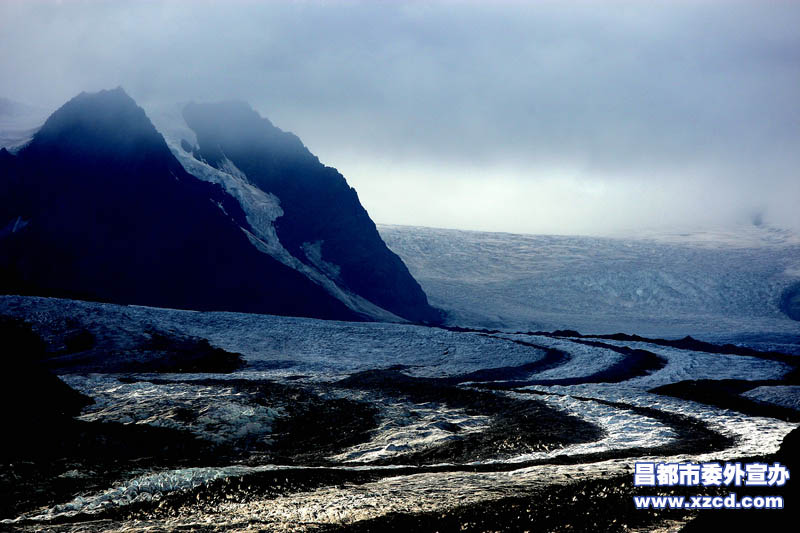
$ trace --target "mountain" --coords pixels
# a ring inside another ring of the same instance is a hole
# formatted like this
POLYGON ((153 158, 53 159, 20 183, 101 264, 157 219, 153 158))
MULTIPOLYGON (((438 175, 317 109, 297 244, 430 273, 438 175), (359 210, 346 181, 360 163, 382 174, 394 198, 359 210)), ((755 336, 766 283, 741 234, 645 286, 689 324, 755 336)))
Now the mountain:
POLYGON ((225 310, 342 319, 437 322, 442 319, 398 256, 387 248, 354 191, 336 170, 322 165, 294 135, 281 131, 242 103, 192 104, 166 118, 158 114, 158 130, 145 112, 121 88, 92 94, 81 93, 52 114, 27 143, 14 152, 0 150, 0 291, 71 297, 125 303, 204 310, 225 310))
POLYGON ((239 203, 218 185, 199 180, 184 169, 140 107, 121 89, 76 96, 51 115, 29 143, 14 156, 4 149, 0 153, 0 290, 4 292, 62 296, 123 303, 204 310, 227 310, 342 319, 370 318, 353 310, 310 278, 255 247, 250 236, 253 231, 239 203))
POLYGON ((194 157, 218 170, 241 174, 248 182, 278 199, 282 214, 273 221, 274 230, 284 249, 306 269, 314 270, 317 277, 326 278, 348 294, 354 294, 390 313, 413 321, 435 322, 440 319, 440 312, 428 305, 426 295, 400 258, 386 246, 354 190, 336 169, 323 165, 294 134, 282 131, 245 104, 237 101, 211 104, 189 104, 182 110, 185 122, 195 135, 196 147, 186 139, 181 139, 182 150, 190 149, 194 157))

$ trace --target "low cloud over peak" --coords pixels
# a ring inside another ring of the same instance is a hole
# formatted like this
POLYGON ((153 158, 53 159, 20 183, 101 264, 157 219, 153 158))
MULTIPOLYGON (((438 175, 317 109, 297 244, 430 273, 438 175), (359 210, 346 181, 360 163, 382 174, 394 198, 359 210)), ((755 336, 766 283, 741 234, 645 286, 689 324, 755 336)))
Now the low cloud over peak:
POLYGON ((800 218, 792 200, 800 197, 800 96, 800 4, 788 2, 625 2, 460 3, 286 2, 5 2, 0 5, 0 95, 53 109, 79 92, 123 85, 138 102, 243 99, 282 129, 293 131, 327 164, 339 168, 355 188, 372 217, 382 222, 534 232, 609 233, 628 227, 685 224, 723 224, 753 218, 800 229, 800 218))

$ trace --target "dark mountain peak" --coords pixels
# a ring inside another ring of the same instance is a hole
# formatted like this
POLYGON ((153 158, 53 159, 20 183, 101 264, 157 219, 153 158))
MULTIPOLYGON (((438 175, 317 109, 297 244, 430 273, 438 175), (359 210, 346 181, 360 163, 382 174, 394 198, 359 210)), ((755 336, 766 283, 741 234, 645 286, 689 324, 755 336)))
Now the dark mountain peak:
POLYGON ((6 154, 0 155, 0 236, 0 291, 202 310, 226 310, 347 319, 361 318, 307 277, 256 248, 248 236, 250 228, 240 205, 217 184, 202 181, 187 173, 143 111, 121 88, 93 93, 81 93, 52 114, 30 144, 6 165, 6 154))
POLYGON ((279 198, 283 215, 275 220, 275 229, 282 244, 295 258, 334 277, 338 285, 399 316, 414 321, 436 322, 441 319, 439 311, 429 306, 426 296, 399 257, 388 249, 355 192, 336 169, 324 166, 303 144, 297 136, 283 131, 242 102, 225 102, 214 104, 191 104, 186 106, 183 113, 187 125, 195 132, 199 146, 196 155, 220 169, 227 158, 255 185, 279 198))
POLYGON ((307 267, 297 269, 260 250, 251 238, 253 231, 243 205, 217 183, 208 183, 187 172, 145 113, 122 88, 79 94, 52 114, 27 146, 15 156, 0 151, 0 229, 13 222, 13 230, 0 240, 0 290, 185 308, 266 312, 344 319, 374 316, 371 306, 348 300, 353 295, 402 317, 419 321, 435 321, 440 317, 400 259, 386 247, 354 191, 336 170, 322 165, 295 135, 282 131, 243 102, 186 105, 184 118, 197 135, 198 148, 187 146, 195 156, 225 170, 230 160, 258 187, 279 197, 283 213, 274 224, 280 244, 307 267), (338 288, 332 292, 315 277, 304 274, 310 268, 338 288), (339 297, 339 288, 351 296, 339 297))
POLYGON ((260 116, 249 104, 239 101, 229 101, 213 103, 191 103, 185 106, 183 112, 185 121, 198 137, 198 141, 203 150, 203 158, 214 166, 226 157, 230 158, 237 154, 251 151, 255 148, 264 152, 265 156, 276 159, 276 163, 287 158, 292 165, 304 162, 308 163, 318 163, 318 159, 307 149, 296 135, 278 128, 268 119, 260 116))
POLYGON ((230 123, 234 123, 244 127, 243 134, 251 133, 266 125, 271 128, 276 128, 267 118, 262 117, 246 102, 238 100, 231 100, 211 103, 202 103, 190 102, 183 109, 184 118, 194 121, 199 126, 208 126, 214 124, 220 115, 225 115, 230 123))
POLYGON ((117 89, 104 90, 94 93, 82 92, 67 102, 52 114, 42 127, 39 133, 52 133, 72 123, 83 124, 91 123, 100 126, 108 126, 113 120, 117 128, 127 129, 129 125, 136 124, 144 129, 146 124, 152 127, 144 112, 128 94, 119 86, 117 89))
POLYGON ((23 151, 35 153, 44 150, 73 157, 83 157, 143 160, 158 154, 163 157, 170 154, 166 144, 143 110, 122 88, 118 88, 91 93, 83 92, 70 100, 52 114, 37 133, 29 146, 23 151))

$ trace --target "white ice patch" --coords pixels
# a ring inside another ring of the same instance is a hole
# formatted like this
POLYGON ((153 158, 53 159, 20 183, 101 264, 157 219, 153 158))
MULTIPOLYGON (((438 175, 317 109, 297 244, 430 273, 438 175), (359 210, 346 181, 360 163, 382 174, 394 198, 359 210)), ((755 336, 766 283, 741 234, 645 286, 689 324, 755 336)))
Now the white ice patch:
POLYGON ((341 269, 338 265, 325 261, 322 256, 322 246, 325 241, 308 242, 304 242, 302 248, 308 260, 319 270, 324 273, 330 278, 334 280, 338 279, 340 275, 341 269))
POLYGON ((260 467, 227 466, 229 467, 189 468, 161 471, 140 476, 96 494, 75 497, 72 501, 54 506, 41 513, 32 513, 24 515, 13 521, 2 521, 8 523, 23 520, 44 520, 48 521, 58 518, 75 516, 80 513, 95 514, 112 507, 123 506, 141 502, 158 501, 164 496, 172 492, 192 489, 215 480, 262 471, 279 469, 279 467, 260 467))
POLYGON ((528 379, 550 379, 573 378, 588 376, 606 369, 623 360, 625 356, 609 349, 585 345, 564 339, 540 336, 518 335, 507 335, 501 334, 496 337, 521 340, 545 347, 561 350, 568 354, 568 360, 563 364, 531 375, 528 379))
POLYGON ((724 460, 739 457, 766 455, 777 452, 786 434, 799 425, 770 418, 749 416, 736 411, 729 410, 667 396, 644 392, 641 388, 627 384, 599 383, 564 386, 532 386, 528 389, 566 395, 593 398, 641 407, 649 408, 700 420, 706 423, 711 429, 735 440, 734 446, 721 451, 693 456, 695 461, 724 460))
POLYGON ((225 157, 218 163, 219 168, 222 172, 230 175, 236 179, 244 182, 249 183, 249 181, 245 173, 240 170, 231 160, 225 157))
POLYGON ((122 383, 115 379, 104 375, 87 376, 67 375, 61 378, 70 386, 94 399, 95 403, 86 407, 78 418, 85 421, 116 422, 127 424, 139 424, 189 431, 201 438, 219 443, 248 438, 268 440, 275 419, 284 415, 283 409, 262 406, 251 402, 246 394, 237 392, 231 387, 182 384, 154 384, 147 382, 122 383))
POLYGON ((631 379, 625 382, 625 386, 634 386, 647 389, 685 380, 703 380, 738 379, 745 380, 780 379, 790 370, 789 366, 780 362, 748 356, 721 354, 684 350, 641 342, 631 342, 600 339, 604 343, 649 351, 665 359, 667 363, 663 368, 647 375, 631 379))
MULTIPOLYGON (((598 441, 576 444, 544 451, 524 454, 509 459, 483 461, 487 463, 508 462, 514 463, 552 458, 561 455, 572 455, 594 453, 642 447, 656 447, 671 443, 677 436, 669 426, 651 417, 646 416, 621 408, 606 405, 588 400, 579 400, 570 396, 552 395, 536 395, 535 398, 555 408, 599 426, 606 435, 598 441)), ((506 393, 517 400, 530 400, 532 395, 516 393, 506 393)), ((545 390, 537 386, 537 390, 545 390)))
POLYGON ((381 422, 369 441, 352 447, 330 459, 343 462, 368 462, 409 453, 457 439, 469 434, 484 431, 491 423, 491 416, 471 415, 462 409, 449 408, 444 405, 436 403, 416 404, 405 402, 396 402, 383 398, 373 398, 373 405, 377 403, 380 410, 381 422))
MULTIPOLYGON (((10 314, 47 317, 69 316, 98 335, 117 335, 123 332, 154 330, 208 339, 212 345, 241 355, 253 366, 233 374, 214 376, 220 378, 248 377, 257 378, 279 378, 302 375, 314 380, 333 381, 359 371, 403 365, 405 374, 422 377, 447 377, 488 368, 518 366, 542 359, 543 351, 506 340, 473 333, 459 333, 442 329, 404 324, 343 322, 231 312, 201 312, 86 302, 51 298, 8 296, 0 296, 0 307, 10 314), (265 365, 276 368, 260 370, 265 365)), ((123 337, 115 342, 126 342, 123 337)))
POLYGON ((752 389, 742 394, 744 397, 800 411, 800 386, 793 386, 786 385, 782 386, 763 386, 752 389))

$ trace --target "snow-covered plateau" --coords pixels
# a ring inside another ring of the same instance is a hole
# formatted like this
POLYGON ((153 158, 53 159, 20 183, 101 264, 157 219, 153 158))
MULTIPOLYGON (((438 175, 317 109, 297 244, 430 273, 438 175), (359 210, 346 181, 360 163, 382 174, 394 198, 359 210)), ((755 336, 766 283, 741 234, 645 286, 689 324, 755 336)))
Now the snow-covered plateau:
POLYGON ((586 333, 611 333, 622 332, 665 337, 699 336, 707 339, 745 341, 750 337, 792 342, 800 336, 800 322, 791 319, 781 305, 789 301, 791 291, 800 292, 800 237, 791 231, 765 226, 744 226, 715 231, 652 232, 626 238, 508 234, 384 225, 378 227, 388 246, 402 258, 426 292, 432 304, 448 311, 450 323, 465 326, 525 331, 571 329, 586 333))

